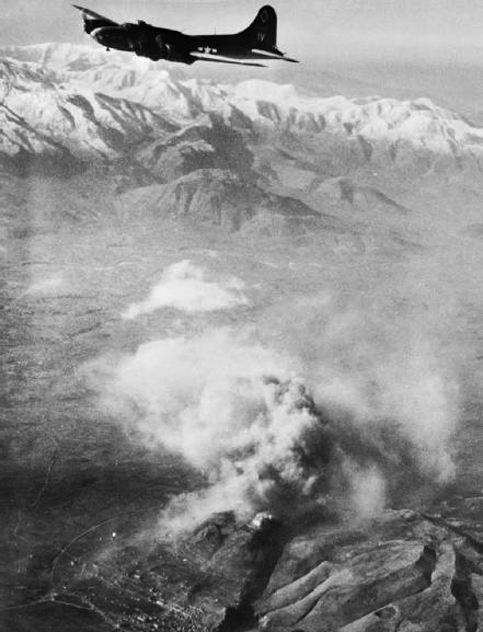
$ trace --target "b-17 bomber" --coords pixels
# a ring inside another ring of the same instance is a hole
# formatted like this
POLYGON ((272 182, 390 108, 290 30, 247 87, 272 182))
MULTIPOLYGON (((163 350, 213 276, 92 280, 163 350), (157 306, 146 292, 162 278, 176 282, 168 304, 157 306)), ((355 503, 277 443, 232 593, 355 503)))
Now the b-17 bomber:
POLYGON ((141 20, 136 23, 118 23, 84 7, 72 5, 82 12, 85 32, 91 36, 95 41, 106 48, 132 52, 139 56, 146 57, 154 61, 163 60, 192 64, 197 60, 255 66, 265 66, 259 61, 280 60, 292 62, 298 61, 287 56, 277 48, 277 15, 273 7, 267 5, 262 7, 251 24, 242 31, 232 34, 188 35, 176 30, 153 26, 141 20))

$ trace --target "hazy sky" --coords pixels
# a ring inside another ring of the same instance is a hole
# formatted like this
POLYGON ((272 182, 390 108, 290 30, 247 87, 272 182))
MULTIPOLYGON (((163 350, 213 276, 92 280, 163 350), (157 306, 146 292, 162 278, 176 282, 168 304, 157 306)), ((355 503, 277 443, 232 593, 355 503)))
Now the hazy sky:
MULTIPOLYGON (((317 58, 357 56, 364 54, 373 56, 409 54, 452 57, 462 55, 471 55, 483 62, 483 2, 479 0, 297 0, 272 0, 279 15, 279 46, 294 56, 305 57, 311 55, 317 58)), ((251 21, 263 0, 103 0, 76 0, 81 4, 121 22, 142 19, 152 23, 182 30, 189 33, 204 32, 233 32, 241 29, 251 21)), ((79 16, 68 0, 0 0, 0 32, 1 44, 20 44, 57 41, 87 42, 86 36, 82 33, 79 16)))

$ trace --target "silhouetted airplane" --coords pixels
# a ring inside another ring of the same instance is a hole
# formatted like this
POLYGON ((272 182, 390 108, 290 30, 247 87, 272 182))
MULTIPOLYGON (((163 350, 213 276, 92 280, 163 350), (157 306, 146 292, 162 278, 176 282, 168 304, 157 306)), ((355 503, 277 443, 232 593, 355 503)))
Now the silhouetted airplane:
POLYGON ((109 50, 110 48, 133 52, 138 55, 147 57, 155 61, 162 59, 182 63, 191 64, 198 60, 256 66, 263 66, 263 64, 250 62, 250 60, 270 60, 277 59, 292 62, 298 61, 285 56, 276 46, 277 15, 274 9, 268 5, 261 8, 256 17, 249 27, 237 34, 187 35, 178 31, 153 26, 143 22, 119 24, 92 11, 77 5, 72 6, 82 11, 85 32, 109 50))

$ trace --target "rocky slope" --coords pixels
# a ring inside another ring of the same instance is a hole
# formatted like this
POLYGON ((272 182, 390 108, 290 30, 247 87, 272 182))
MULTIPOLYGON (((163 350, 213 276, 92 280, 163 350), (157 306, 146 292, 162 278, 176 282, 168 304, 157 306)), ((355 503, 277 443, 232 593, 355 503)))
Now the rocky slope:
POLYGON ((342 228, 343 223, 332 217, 324 216, 297 199, 267 193, 253 182, 245 180, 228 170, 216 169, 200 169, 165 185, 154 184, 149 186, 135 189, 120 196, 119 203, 126 213, 132 213, 133 209, 142 208, 144 214, 149 216, 168 217, 175 219, 183 218, 195 222, 199 221, 224 226, 230 231, 237 230, 258 215, 263 213, 280 216, 288 220, 302 220, 323 223, 335 229, 342 228))
POLYGON ((162 136, 170 127, 165 121, 140 104, 94 92, 88 89, 70 88, 53 74, 34 63, 5 60, 1 61, 0 76, 0 114, 2 118, 2 131, 1 154, 4 159, 11 158, 26 167, 26 163, 48 157, 61 163, 66 160, 75 161, 111 161, 123 155, 131 145, 147 138, 162 136))
MULTIPOLYGON (((148 545, 132 542, 82 564, 82 570, 73 573, 61 552, 52 558, 37 562, 43 570, 50 592, 32 603, 28 613, 34 619, 42 614, 54 626, 56 621, 72 621, 73 630, 124 628, 141 631, 234 632, 242 630, 284 632, 396 632, 476 632, 482 623, 479 604, 483 596, 483 545, 473 533, 443 519, 407 511, 386 511, 371 523, 350 525, 322 524, 291 537, 280 523, 267 514, 259 514, 248 524, 239 524, 231 513, 217 515, 183 538, 169 544, 148 545), (84 612, 83 617, 73 616, 78 609, 84 612), (61 585, 54 577, 64 578, 61 585)), ((6 614, 5 623, 14 631, 30 620, 14 609, 6 614)), ((68 554, 74 568, 78 566, 82 552, 78 544, 68 554)))
MULTIPOLYGON (((161 477, 157 458, 143 465, 142 488, 131 488, 132 469, 116 459, 114 470, 101 463, 95 477, 80 472, 84 487, 93 486, 90 497, 72 487, 69 529, 65 530, 65 508, 60 501, 65 495, 66 485, 74 485, 63 464, 56 464, 57 472, 50 478, 55 452, 39 495, 39 475, 33 487, 29 476, 19 473, 19 484, 25 487, 23 517, 13 516, 10 525, 19 549, 14 555, 16 580, 1 594, 8 606, 1 613, 1 624, 10 631, 35 630, 106 631, 123 628, 137 632, 384 632, 476 632, 483 624, 479 604, 483 596, 482 496, 441 504, 443 515, 414 510, 385 510, 363 520, 351 510, 337 511, 334 494, 331 503, 315 503, 308 512, 295 504, 277 516, 264 510, 247 521, 237 518, 233 510, 217 513, 188 530, 180 531, 159 520, 159 503, 177 488, 174 463, 165 453, 168 468, 161 477), (31 548, 27 540, 17 538, 17 532, 27 535, 29 519, 41 497, 41 510, 35 519, 42 530, 56 517, 44 543, 31 548), (105 502, 101 472, 106 466, 121 500, 105 502), (84 527, 86 513, 95 519, 84 527), (464 515, 464 522, 455 518, 464 515)), ((319 419, 324 425, 324 457, 315 439, 298 448, 298 458, 308 472, 329 465, 325 476, 344 477, 340 467, 341 433, 327 434, 332 423, 319 419), (326 451, 332 440, 337 449, 326 451)), ((306 413, 315 412, 315 403, 304 389, 297 403, 306 413)), ((416 479, 410 469, 402 468, 416 490, 416 479)), ((353 441, 356 450, 364 452, 366 448, 353 441)))

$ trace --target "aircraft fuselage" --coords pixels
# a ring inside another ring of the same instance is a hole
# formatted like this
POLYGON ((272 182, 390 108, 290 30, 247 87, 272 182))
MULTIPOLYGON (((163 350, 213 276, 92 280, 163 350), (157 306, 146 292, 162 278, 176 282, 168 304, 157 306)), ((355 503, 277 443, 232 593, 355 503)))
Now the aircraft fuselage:
POLYGON ((230 63, 237 63, 242 60, 282 59, 288 61, 296 61, 286 57, 276 46, 276 36, 277 18, 274 9, 269 6, 262 7, 251 25, 241 32, 233 34, 188 35, 176 30, 153 26, 144 22, 119 24, 88 9, 73 5, 83 12, 84 30, 104 48, 133 52, 140 56, 144 56, 156 61, 162 59, 190 64, 198 60, 215 61, 230 63))

